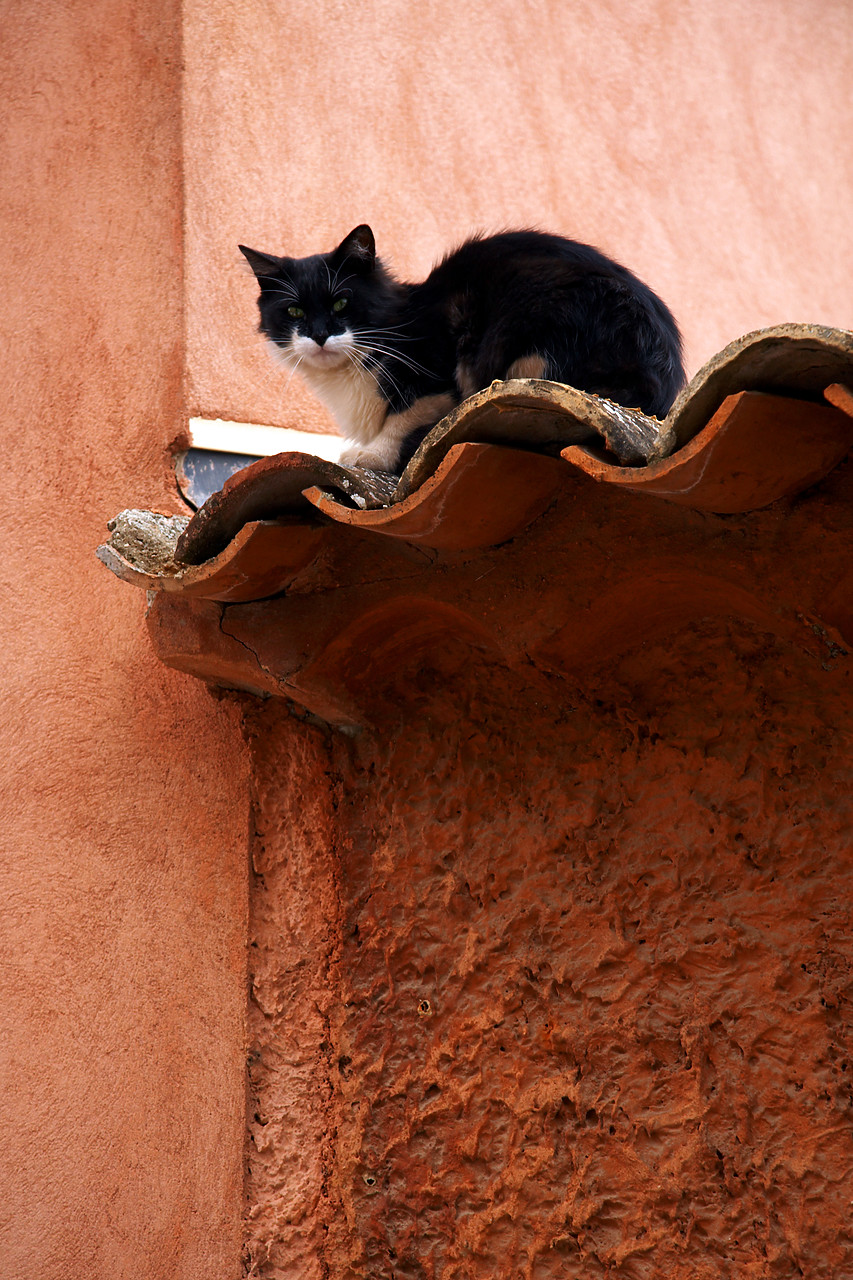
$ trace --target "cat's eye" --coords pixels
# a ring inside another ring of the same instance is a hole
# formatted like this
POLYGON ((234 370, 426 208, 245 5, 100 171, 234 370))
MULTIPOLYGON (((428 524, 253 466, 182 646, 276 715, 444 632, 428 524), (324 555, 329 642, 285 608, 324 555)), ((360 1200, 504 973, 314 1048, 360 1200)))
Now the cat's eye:
POLYGON ((293 305, 287 308, 288 315, 294 318, 303 318, 306 312, 300 307, 293 305))
POLYGON ((332 306, 332 310, 337 313, 341 312, 347 307, 348 300, 345 296, 335 301, 332 306))

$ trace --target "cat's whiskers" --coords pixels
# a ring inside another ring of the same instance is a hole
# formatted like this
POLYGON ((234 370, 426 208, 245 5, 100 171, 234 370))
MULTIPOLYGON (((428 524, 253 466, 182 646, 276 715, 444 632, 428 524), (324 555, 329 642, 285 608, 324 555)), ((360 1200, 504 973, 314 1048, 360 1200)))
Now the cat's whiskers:
MULTIPOLYGON (((265 280, 275 285, 283 286, 295 293, 295 287, 291 281, 279 276, 266 275, 257 277, 259 281, 265 280)), ((281 290, 269 289, 265 289, 264 292, 275 293, 281 290)))
POLYGON ((411 328, 415 321, 411 321, 398 326, 385 326, 380 329, 359 329, 358 333, 362 333, 367 336, 380 337, 393 337, 401 341, 416 341, 417 337, 412 335, 406 336, 402 334, 402 330, 406 328, 411 328))
POLYGON ((381 392, 382 386, 379 375, 380 371, 382 377, 391 387, 394 392, 401 398, 405 398, 401 387, 387 366, 375 359, 373 351, 364 344, 360 344, 354 348, 353 354, 357 356, 360 368, 371 377, 381 392))
MULTIPOLYGON (((372 379, 380 393, 382 393, 382 387, 376 372, 376 367, 368 364, 361 351, 357 348, 348 349, 347 354, 357 368, 372 379)), ((382 373, 392 389, 401 400, 406 399, 403 390, 390 372, 383 365, 382 373)))
POLYGON ((291 289, 282 289, 278 290, 266 290, 265 292, 270 295, 279 296, 290 300, 294 302, 298 302, 298 293, 291 289))
POLYGON ((407 355, 377 342, 363 341, 361 331, 355 336, 361 348, 374 354, 398 361, 401 365, 414 373, 421 373, 430 377, 436 376, 434 372, 407 355))
POLYGON ((304 354, 297 358, 296 362, 291 366, 285 366, 290 368, 290 374, 284 386, 281 390, 282 397, 286 394, 288 390, 293 378, 304 358, 304 354))
POLYGON ((339 276, 344 264, 342 263, 335 270, 334 278, 330 286, 330 292, 334 293, 336 289, 340 289, 349 280, 354 278, 354 273, 351 273, 343 279, 345 280, 339 282, 339 276))
POLYGON ((380 384, 375 371, 375 366, 369 364, 358 347, 351 347, 346 350, 346 354, 348 358, 362 372, 371 378, 378 388, 380 384))

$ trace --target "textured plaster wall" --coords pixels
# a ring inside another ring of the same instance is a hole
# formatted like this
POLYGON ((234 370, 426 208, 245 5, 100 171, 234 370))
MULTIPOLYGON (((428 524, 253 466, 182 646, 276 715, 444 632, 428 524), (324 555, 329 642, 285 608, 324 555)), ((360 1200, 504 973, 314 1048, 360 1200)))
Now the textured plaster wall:
POLYGON ((247 775, 236 713, 199 683, 164 669, 152 656, 142 621, 143 599, 107 575, 93 555, 109 517, 127 504, 179 509, 164 447, 182 423, 183 337, 179 13, 168 0, 144 0, 131 6, 102 0, 59 5, 4 5, 0 190, 4 284, 0 357, 3 426, 0 699, 2 703, 0 891, 0 1095, 0 1276, 9 1280, 229 1280, 239 1274, 244 1088, 247 775))
POLYGON ((266 1276, 594 1275, 611 1263, 627 1274, 842 1275, 852 1264, 840 1199, 851 1170, 838 1109, 847 1102, 847 767, 839 756, 850 690, 747 631, 705 631, 584 696, 553 680, 523 688, 484 674, 411 675, 409 712, 374 736, 332 738, 272 705, 250 713, 254 762, 253 1007, 245 1018, 246 858, 249 774, 235 707, 154 662, 141 626, 141 599, 109 578, 91 555, 108 515, 128 504, 178 510, 166 449, 191 412, 320 427, 328 424, 295 383, 285 396, 254 336, 253 290, 233 248, 238 240, 307 253, 367 217, 402 274, 417 274, 470 227, 532 221, 599 243, 647 276, 683 319, 692 368, 737 332, 785 318, 849 324, 851 36, 844 3, 677 5, 463 6, 255 5, 88 0, 41 8, 16 0, 4 9, 2 216, 4 253, 2 685, 2 1139, 0 1273, 11 1280, 205 1280, 239 1274, 245 1036, 251 1044, 249 1257, 266 1276), (779 747, 796 688, 799 748, 779 747))
POLYGON ((246 730, 253 761, 254 830, 251 880, 249 1042, 249 1089, 246 1200, 247 1262, 251 1273, 328 1280, 325 1243, 331 1216, 329 1182, 334 1170, 337 1120, 330 1025, 340 992, 331 971, 340 949, 337 849, 339 831, 327 734, 295 720, 284 702, 277 699, 247 711, 246 730))
POLYGON ((329 420, 298 382, 273 366, 257 336, 254 280, 244 273, 236 243, 297 255, 329 249, 358 221, 372 222, 382 254, 406 277, 419 278, 439 255, 474 229, 534 223, 598 245, 635 269, 668 301, 683 327, 691 373, 730 340, 753 329, 790 320, 850 326, 853 289, 851 102, 853 37, 848 0, 713 0, 638 0, 531 0, 465 4, 445 0, 415 9, 405 0, 267 3, 241 6, 186 0, 187 266, 190 409, 201 414, 329 430, 329 420))
POLYGON ((708 620, 630 653, 594 683, 452 665, 438 649, 432 662, 398 670, 401 707, 375 732, 327 735, 268 706, 254 722, 254 751, 261 775, 252 932, 256 1011, 249 1193, 258 1208, 249 1233, 256 1276, 357 1280, 576 1280, 608 1275, 640 1280, 717 1280, 722 1276, 832 1280, 853 1274, 849 1203, 853 1167, 850 1000, 853 989, 849 661, 812 656, 745 623, 708 620), (317 837, 322 830, 335 840, 332 861, 317 837), (308 809, 293 774, 311 781, 308 809))

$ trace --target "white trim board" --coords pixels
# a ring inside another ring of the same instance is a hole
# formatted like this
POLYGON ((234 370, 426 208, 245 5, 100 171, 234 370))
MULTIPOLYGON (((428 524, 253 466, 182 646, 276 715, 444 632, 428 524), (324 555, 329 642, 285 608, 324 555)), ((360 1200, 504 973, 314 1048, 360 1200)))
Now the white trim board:
POLYGON ((300 452, 337 462, 346 442, 338 436, 246 423, 233 422, 219 419, 190 418, 188 425, 191 447, 219 452, 264 457, 283 452, 300 452))

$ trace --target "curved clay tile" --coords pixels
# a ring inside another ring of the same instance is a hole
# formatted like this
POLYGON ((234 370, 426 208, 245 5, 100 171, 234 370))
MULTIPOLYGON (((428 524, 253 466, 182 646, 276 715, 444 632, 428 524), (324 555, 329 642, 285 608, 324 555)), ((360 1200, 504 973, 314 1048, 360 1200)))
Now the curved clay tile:
POLYGON ((679 448, 696 436, 729 395, 744 391, 756 391, 819 401, 825 388, 835 383, 850 384, 853 379, 853 332, 806 324, 784 324, 748 334, 732 342, 700 369, 678 396, 666 418, 673 431, 675 448, 679 448))
POLYGON ((509 445, 539 450, 558 450, 569 445, 598 442, 624 465, 639 465, 669 453, 674 439, 665 422, 569 386, 544 380, 520 379, 494 383, 470 397, 433 428, 414 455, 400 479, 392 501, 401 503, 423 484, 454 445, 464 442, 509 445))
POLYGON ((261 459, 228 479, 220 491, 209 498, 191 520, 177 542, 175 559, 186 564, 199 565, 221 553, 246 522, 272 519, 296 511, 306 514, 303 493, 308 487, 321 486, 336 489, 345 501, 360 507, 379 506, 390 499, 394 486, 393 478, 355 469, 351 470, 313 456, 297 453, 285 453, 261 459))
POLYGON ((548 506, 566 479, 566 467, 558 458, 476 442, 463 442, 452 445, 437 467, 405 501, 374 510, 353 510, 340 503, 335 497, 318 486, 305 491, 304 498, 336 523, 400 539, 437 550, 462 550, 497 545, 523 530, 548 506))
POLYGON ((113 533, 110 541, 97 549, 98 558, 119 578, 142 589, 230 603, 261 600, 285 590, 300 571, 316 557, 321 547, 325 530, 309 524, 280 521, 251 521, 242 526, 221 551, 200 565, 189 565, 175 558, 176 543, 187 522, 185 517, 166 518, 147 511, 126 510, 109 523, 113 533))
MULTIPOLYGON (((623 460, 636 462, 665 453, 659 421, 564 385, 532 380, 498 382, 468 399, 430 432, 400 480, 342 466, 303 454, 281 454, 261 459, 230 477, 202 506, 179 539, 174 556, 181 562, 197 566, 222 553, 245 522, 298 514, 307 519, 305 496, 330 519, 399 537, 408 536, 402 530, 415 526, 421 531, 417 540, 438 548, 448 545, 444 531, 434 543, 425 536, 427 522, 437 534, 444 492, 456 484, 442 464, 456 445, 493 444, 514 445, 534 455, 547 447, 556 455, 563 446, 579 441, 601 441, 623 460), (432 478, 436 482, 429 490, 430 514, 424 519, 426 493, 420 493, 432 478), (415 508, 422 512, 411 519, 415 508)), ((519 531, 525 524, 495 515, 497 541, 519 531)), ((511 473, 493 501, 502 501, 512 484, 511 473)), ((554 470, 528 463, 524 475, 554 470)), ((537 506, 521 497, 512 504, 525 510, 537 506)), ((479 539, 462 545, 484 545, 479 539)))
MULTIPOLYGON (((543 448, 560 441, 567 447, 602 441, 616 462, 632 468, 657 462, 694 439, 733 393, 752 391, 818 401, 829 384, 853 384, 853 332, 810 325, 786 324, 748 334, 730 344, 701 368, 682 390, 663 422, 562 384, 530 380, 499 382, 465 401, 432 430, 410 462, 395 492, 394 501, 400 501, 421 485, 454 443, 467 440, 543 448)), ((581 454, 562 452, 564 458, 576 463, 581 454)), ((611 467, 606 473, 609 480, 617 469, 611 467)))
POLYGON ((521 532, 577 473, 609 485, 720 514, 756 509, 814 484, 836 465, 853 442, 853 333, 806 325, 785 325, 744 336, 712 359, 680 394, 664 422, 561 384, 526 379, 496 383, 468 399, 430 432, 399 480, 343 467, 305 454, 282 454, 262 459, 232 476, 172 538, 167 556, 150 564, 114 537, 98 554, 118 576, 141 586, 225 601, 260 599, 284 589, 316 553, 325 529, 344 526, 443 551, 495 545, 521 532))
POLYGON ((723 514, 758 510, 783 497, 790 497, 822 479, 842 460, 853 442, 853 422, 848 414, 829 405, 755 392, 744 392, 727 397, 708 423, 688 443, 669 456, 644 467, 619 468, 572 446, 563 451, 562 457, 594 479, 631 492, 644 493, 694 508, 723 514))

